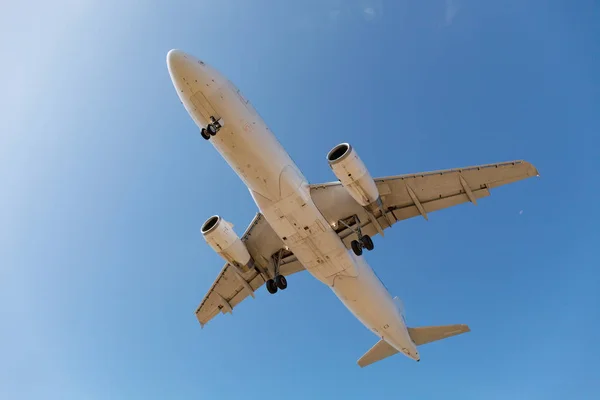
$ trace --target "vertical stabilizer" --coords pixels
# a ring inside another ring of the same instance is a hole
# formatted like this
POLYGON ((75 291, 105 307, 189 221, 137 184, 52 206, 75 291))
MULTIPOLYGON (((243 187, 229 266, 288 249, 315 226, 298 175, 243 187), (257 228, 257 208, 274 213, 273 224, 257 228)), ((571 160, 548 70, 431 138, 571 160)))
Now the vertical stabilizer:
POLYGON ((397 296, 393 298, 393 300, 402 317, 404 320, 404 321, 406 325, 405 314, 405 310, 404 305, 401 299, 397 296))

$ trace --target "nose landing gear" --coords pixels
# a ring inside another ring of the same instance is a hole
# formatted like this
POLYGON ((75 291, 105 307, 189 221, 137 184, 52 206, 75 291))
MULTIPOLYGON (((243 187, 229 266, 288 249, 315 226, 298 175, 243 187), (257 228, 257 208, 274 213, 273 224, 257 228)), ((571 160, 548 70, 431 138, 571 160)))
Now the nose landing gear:
POLYGON ((205 140, 209 140, 211 136, 215 136, 221 128, 223 126, 222 123, 222 119, 217 120, 212 116, 210 117, 211 123, 208 124, 206 128, 202 128, 201 131, 201 135, 205 140))

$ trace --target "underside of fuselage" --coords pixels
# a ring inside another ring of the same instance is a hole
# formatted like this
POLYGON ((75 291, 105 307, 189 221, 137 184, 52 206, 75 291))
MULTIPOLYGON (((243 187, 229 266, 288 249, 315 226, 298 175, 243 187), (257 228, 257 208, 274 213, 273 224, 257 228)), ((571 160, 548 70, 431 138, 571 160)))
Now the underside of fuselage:
POLYGON ((362 256, 357 256, 348 250, 328 221, 322 215, 312 200, 306 179, 258 114, 232 83, 207 64, 181 52, 171 51, 168 57, 169 70, 181 100, 189 114, 199 127, 209 134, 210 142, 247 186, 258 208, 278 235, 311 275, 328 286, 353 314, 371 331, 411 358, 418 359, 419 355, 407 332, 406 327, 390 295, 377 278, 362 256), (207 128, 214 120, 219 122, 218 130, 213 136, 207 128))
POLYGON ((399 352, 417 361, 421 358, 416 346, 468 332, 470 327, 461 324, 412 328, 406 326, 403 311, 367 263, 362 250, 371 251, 375 247, 370 235, 384 235, 384 230, 405 219, 419 217, 428 220, 429 213, 467 202, 477 205, 478 200, 490 195, 490 189, 539 175, 534 165, 522 160, 427 172, 373 178, 353 147, 348 143, 340 143, 328 152, 326 160, 338 181, 311 185, 250 103, 230 81, 206 63, 178 50, 171 50, 166 57, 173 84, 183 105, 200 130, 201 136, 218 151, 247 187, 259 210, 243 237, 238 237, 230 224, 217 215, 209 217, 200 229, 205 241, 225 261, 225 265, 195 312, 202 327, 219 313, 231 313, 233 308, 263 285, 271 295, 287 288, 286 276, 304 270, 329 287, 357 319, 378 337, 378 342, 357 361, 362 368, 399 352))

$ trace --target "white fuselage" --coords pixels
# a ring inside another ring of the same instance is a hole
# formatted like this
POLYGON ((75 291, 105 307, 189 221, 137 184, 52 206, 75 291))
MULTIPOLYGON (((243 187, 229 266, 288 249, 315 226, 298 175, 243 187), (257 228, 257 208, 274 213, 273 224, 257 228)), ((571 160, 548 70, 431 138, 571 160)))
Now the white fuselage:
POLYGON ((199 128, 205 127, 212 117, 222 120, 222 128, 209 141, 247 186, 260 211, 273 229, 311 275, 330 287, 336 295, 361 322, 378 336, 409 357, 418 360, 419 354, 409 335, 402 315, 388 291, 362 256, 357 256, 347 249, 339 237, 312 201, 307 180, 252 106, 232 83, 210 66, 181 51, 173 50, 166 57, 172 81, 184 106, 199 128))

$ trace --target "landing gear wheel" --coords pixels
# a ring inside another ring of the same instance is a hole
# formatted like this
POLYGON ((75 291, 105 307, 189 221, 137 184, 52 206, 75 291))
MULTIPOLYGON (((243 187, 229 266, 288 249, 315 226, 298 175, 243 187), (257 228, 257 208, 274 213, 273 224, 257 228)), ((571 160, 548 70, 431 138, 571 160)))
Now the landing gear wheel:
POLYGON ((353 240, 352 242, 351 240, 351 246, 353 251, 357 256, 361 256, 363 251, 362 252, 362 248, 361 243, 360 244, 357 240, 353 240))
POLYGON ((273 279, 269 279, 266 283, 266 285, 267 289, 270 294, 274 294, 276 293, 278 289, 276 284, 274 280, 273 279))
POLYGON ((363 235, 360 240, 364 248, 365 248, 369 251, 370 251, 374 249, 374 244, 372 240, 369 235, 363 235))
POLYGON ((218 130, 214 123, 213 125, 212 123, 208 125, 207 128, 208 133, 212 136, 216 135, 216 134, 218 130))
POLYGON ((210 135, 205 128, 202 128, 201 131, 201 135, 205 140, 209 140, 210 139, 210 135))
POLYGON ((287 281, 285 277, 281 275, 279 275, 275 277, 275 281, 276 285, 279 289, 284 290, 287 288, 287 281))

